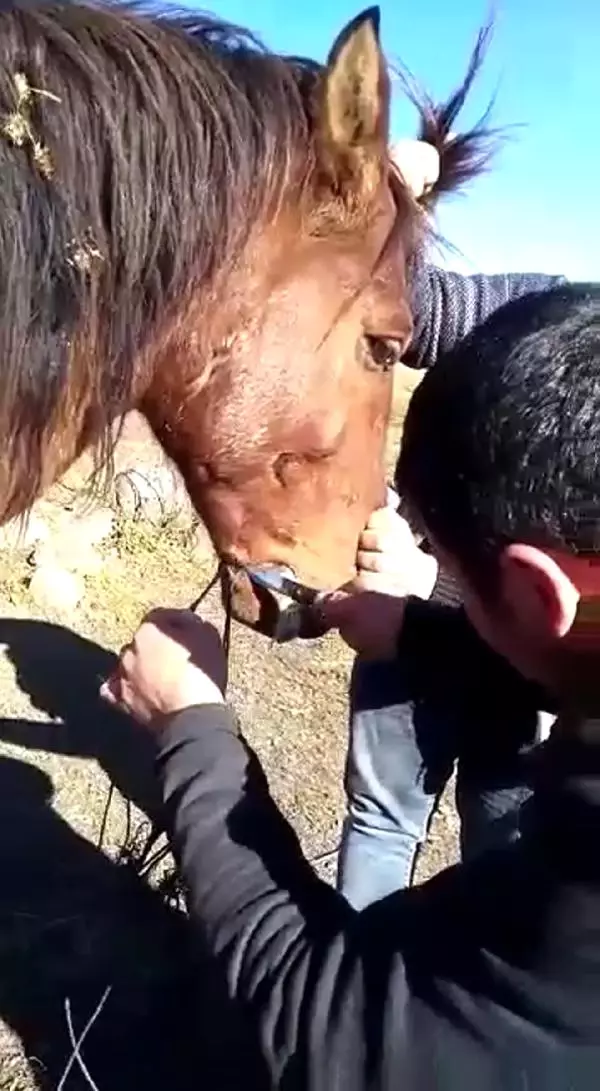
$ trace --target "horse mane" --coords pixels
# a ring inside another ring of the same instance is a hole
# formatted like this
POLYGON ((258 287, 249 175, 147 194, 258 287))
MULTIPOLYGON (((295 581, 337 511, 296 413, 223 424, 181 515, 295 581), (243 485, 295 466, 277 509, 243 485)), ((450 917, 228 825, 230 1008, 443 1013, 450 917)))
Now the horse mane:
POLYGON ((251 34, 210 17, 153 13, 109 4, 84 5, 63 0, 1 0, 0 7, 0 299, 0 425, 3 444, 0 520, 26 510, 41 491, 89 441, 101 441, 100 462, 108 460, 115 440, 114 421, 133 404, 149 351, 173 334, 174 324, 202 285, 213 308, 220 275, 234 267, 254 231, 272 217, 295 185, 301 191, 313 169, 310 117, 295 69, 264 49, 251 34), (51 454, 55 438, 62 438, 61 450, 51 454))
MULTIPOLYGON (((493 20, 490 19, 479 31, 469 61, 464 79, 445 102, 436 103, 405 66, 396 63, 393 68, 410 100, 416 108, 419 120, 418 139, 433 146, 438 151, 440 168, 437 181, 415 200, 408 191, 400 170, 394 160, 390 160, 390 183, 399 214, 398 220, 385 243, 380 258, 384 257, 388 245, 401 234, 406 257, 409 283, 429 241, 443 242, 429 216, 415 215, 417 208, 428 214, 443 196, 460 191, 488 168, 494 158, 502 131, 488 125, 493 102, 473 127, 459 134, 453 133, 453 127, 461 112, 483 65, 493 32, 493 20)), ((296 70, 300 85, 314 83, 323 70, 323 66, 304 57, 288 56, 286 60, 296 70)))
POLYGON ((484 62, 493 32, 493 23, 490 19, 480 30, 470 57, 465 78, 444 103, 435 103, 424 89, 417 83, 406 69, 399 69, 398 73, 408 95, 418 112, 420 122, 418 139, 433 146, 437 150, 440 160, 439 176, 434 185, 423 194, 419 202, 427 211, 444 195, 457 192, 488 168, 495 155, 501 131, 488 125, 493 103, 489 105, 483 115, 472 128, 460 134, 453 134, 454 125, 462 110, 484 62))
MULTIPOLYGON (((458 191, 486 170, 494 158, 501 131, 488 125, 493 103, 489 105, 483 115, 471 129, 455 135, 453 129, 484 63, 493 32, 493 21, 489 20, 479 31, 469 61, 465 78, 445 102, 436 104, 426 90, 414 78, 405 65, 394 65, 394 70, 409 98, 417 110, 419 121, 418 139, 433 146, 440 156, 440 173, 435 183, 419 200, 418 204, 428 209, 446 194, 458 191)), ((297 67, 299 81, 315 81, 324 68, 316 62, 305 58, 291 56, 286 58, 289 64, 297 67)))

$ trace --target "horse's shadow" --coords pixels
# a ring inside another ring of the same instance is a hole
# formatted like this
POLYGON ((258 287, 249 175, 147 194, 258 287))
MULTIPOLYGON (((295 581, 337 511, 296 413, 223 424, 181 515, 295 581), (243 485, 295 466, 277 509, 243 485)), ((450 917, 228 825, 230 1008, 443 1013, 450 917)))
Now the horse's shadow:
MULTIPOLYGON (((155 1088, 230 1087, 227 1028, 231 1023, 222 985, 202 957, 191 958, 189 923, 182 912, 172 908, 128 867, 119 866, 78 834, 52 809, 53 783, 42 769, 12 757, 0 757, 0 1019, 18 1035, 34 1066, 39 1087, 56 1091, 71 1052, 67 1018, 69 1012, 77 1038, 109 985, 109 995, 82 1048, 85 1061, 95 1082, 114 1091, 155 1088)), ((0 620, 0 638, 33 705, 63 722, 44 723, 14 719, 0 720, 0 739, 33 748, 97 758, 124 796, 153 818, 159 813, 158 794, 153 774, 153 744, 127 719, 104 707, 97 696, 99 683, 114 663, 114 655, 60 626, 20 620, 0 620)), ((91 1086, 75 1064, 63 1087, 68 1091, 91 1086)), ((0 1028, 0 1075, 7 1047, 0 1028)))
POLYGON ((116 664, 116 655, 63 626, 30 620, 0 619, 0 642, 15 669, 17 683, 36 709, 45 713, 51 721, 0 720, 0 738, 28 748, 61 754, 95 758, 122 794, 153 820, 160 814, 160 801, 153 771, 154 745, 150 736, 135 727, 128 718, 107 707, 99 698, 99 686, 116 664))

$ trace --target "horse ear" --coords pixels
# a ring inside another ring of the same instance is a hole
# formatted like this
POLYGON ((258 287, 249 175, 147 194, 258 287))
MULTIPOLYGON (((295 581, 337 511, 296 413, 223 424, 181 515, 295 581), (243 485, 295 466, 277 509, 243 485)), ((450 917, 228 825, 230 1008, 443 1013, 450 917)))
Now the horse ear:
POLYGON ((387 153, 389 131, 390 85, 386 62, 380 47, 379 29, 380 17, 379 7, 373 7, 360 14, 343 29, 330 51, 323 78, 320 118, 321 151, 328 169, 341 189, 372 190, 380 181, 387 153))

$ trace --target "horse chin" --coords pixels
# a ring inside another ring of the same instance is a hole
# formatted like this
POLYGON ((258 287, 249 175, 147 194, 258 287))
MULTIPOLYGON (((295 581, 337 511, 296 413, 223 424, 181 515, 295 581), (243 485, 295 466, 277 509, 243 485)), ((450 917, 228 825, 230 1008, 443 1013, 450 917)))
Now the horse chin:
POLYGON ((227 567, 223 573, 222 584, 223 605, 228 604, 233 618, 245 626, 281 644, 296 639, 314 639, 323 635, 324 631, 319 622, 316 612, 300 605, 283 593, 256 587, 244 570, 227 567))

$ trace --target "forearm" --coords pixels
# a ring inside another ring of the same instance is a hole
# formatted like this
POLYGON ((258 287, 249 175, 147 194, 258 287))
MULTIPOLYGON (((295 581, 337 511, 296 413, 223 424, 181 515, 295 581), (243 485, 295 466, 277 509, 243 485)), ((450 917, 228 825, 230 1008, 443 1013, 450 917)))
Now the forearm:
POLYGON ((450 350, 501 306, 510 301, 535 291, 547 290, 562 282, 564 278, 539 274, 511 274, 492 276, 481 275, 467 276, 443 270, 427 263, 417 262, 412 271, 412 309, 415 323, 413 337, 405 358, 405 363, 412 368, 425 369, 433 366, 440 354, 450 350))
POLYGON ((343 1055, 337 1062, 346 1074, 344 1089, 363 1088, 360 1032, 347 1024, 355 1019, 361 984, 350 977, 339 983, 346 928, 354 916, 344 900, 318 879, 301 853, 297 838, 272 801, 259 763, 235 731, 232 716, 225 708, 190 709, 174 718, 163 739, 159 764, 173 846, 189 896, 189 913, 210 952, 219 960, 229 993, 257 1039, 274 1088, 288 1069, 289 1089, 325 1088, 336 1057, 330 1058, 327 1043, 343 1037, 343 1055), (355 997, 341 1011, 332 1011, 331 1001, 337 986, 355 997))

